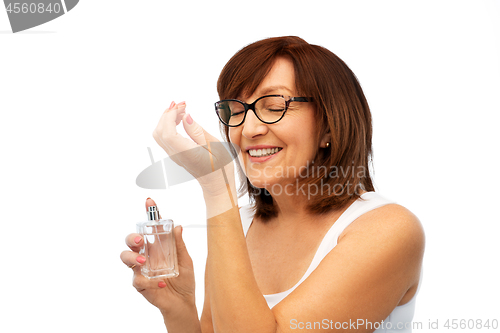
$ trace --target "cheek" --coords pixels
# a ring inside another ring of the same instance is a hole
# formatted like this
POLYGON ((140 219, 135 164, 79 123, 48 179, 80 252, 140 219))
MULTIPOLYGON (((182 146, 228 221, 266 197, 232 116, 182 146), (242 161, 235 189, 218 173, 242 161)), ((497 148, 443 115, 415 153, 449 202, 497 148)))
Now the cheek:
POLYGON ((228 135, 230 140, 230 143, 236 146, 235 148, 238 153, 238 158, 241 166, 245 169, 244 162, 243 153, 241 150, 240 140, 241 136, 241 130, 238 129, 240 128, 230 128, 229 131, 228 135))
POLYGON ((239 132, 237 128, 230 128, 228 134, 230 141, 230 142, 239 146, 240 144, 240 136, 238 132, 239 132))
POLYGON ((309 124, 305 122, 301 122, 302 126, 295 127, 289 131, 295 135, 289 136, 288 145, 289 155, 291 155, 287 157, 295 159, 295 163, 304 163, 313 159, 317 151, 316 135, 314 127, 309 124))

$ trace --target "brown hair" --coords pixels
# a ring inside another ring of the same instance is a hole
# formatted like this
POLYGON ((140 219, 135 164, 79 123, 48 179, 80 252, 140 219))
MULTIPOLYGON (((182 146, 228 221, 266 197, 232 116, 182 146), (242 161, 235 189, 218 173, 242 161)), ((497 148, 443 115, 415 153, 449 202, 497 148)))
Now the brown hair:
MULTIPOLYGON (((360 197, 359 190, 374 191, 369 169, 372 151, 372 132, 371 115, 367 102, 357 78, 344 62, 330 51, 320 46, 310 44, 298 37, 289 36, 264 39, 251 44, 238 51, 223 68, 217 83, 217 88, 220 99, 228 99, 253 93, 270 70, 278 57, 287 57, 293 62, 295 70, 295 84, 299 96, 312 97, 315 106, 315 117, 317 126, 316 139, 318 146, 313 165, 308 166, 307 176, 300 179, 299 184, 309 190, 314 186, 316 194, 310 197, 308 192, 309 202, 307 208, 310 213, 317 214, 325 213, 334 208, 340 208, 360 197), (319 148, 319 142, 326 133, 331 133, 330 148, 319 148)), ((254 187, 244 175, 240 166, 239 170, 242 181, 240 195, 248 191, 250 199, 255 205, 255 216, 265 221, 278 215, 271 195, 267 190, 254 187)), ((229 128, 221 123, 221 133, 229 143, 229 128)))

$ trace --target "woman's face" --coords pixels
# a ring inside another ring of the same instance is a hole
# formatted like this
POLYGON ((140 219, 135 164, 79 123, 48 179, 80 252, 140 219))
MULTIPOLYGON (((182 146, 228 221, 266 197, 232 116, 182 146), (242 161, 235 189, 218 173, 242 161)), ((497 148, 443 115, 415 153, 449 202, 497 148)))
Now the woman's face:
MULTIPOLYGON (((240 161, 247 177, 254 186, 267 189, 270 193, 283 193, 287 184, 294 184, 301 171, 305 174, 305 167, 310 165, 319 144, 315 140, 315 130, 314 107, 312 103, 304 102, 291 102, 287 112, 279 122, 272 124, 266 124, 260 121, 252 110, 248 111, 245 121, 241 126, 229 128, 229 136, 232 143, 237 145, 241 148, 240 161), (269 156, 257 157, 259 148, 262 154, 262 149, 271 149, 269 156)), ((239 99, 247 103, 252 103, 261 96, 272 94, 277 94, 294 97, 309 97, 307 96, 298 96, 296 91, 294 70, 293 63, 288 58, 278 58, 271 70, 252 95, 245 98, 239 95, 239 99)), ((286 188, 288 195, 291 191, 290 187, 286 188)))

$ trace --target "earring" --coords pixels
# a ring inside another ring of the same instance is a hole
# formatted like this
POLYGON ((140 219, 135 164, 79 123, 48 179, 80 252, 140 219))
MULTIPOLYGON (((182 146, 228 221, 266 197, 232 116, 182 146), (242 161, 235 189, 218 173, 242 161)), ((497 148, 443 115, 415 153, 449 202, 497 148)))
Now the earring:
POLYGON ((328 142, 325 144, 327 149, 328 148, 330 147, 330 143, 328 142))

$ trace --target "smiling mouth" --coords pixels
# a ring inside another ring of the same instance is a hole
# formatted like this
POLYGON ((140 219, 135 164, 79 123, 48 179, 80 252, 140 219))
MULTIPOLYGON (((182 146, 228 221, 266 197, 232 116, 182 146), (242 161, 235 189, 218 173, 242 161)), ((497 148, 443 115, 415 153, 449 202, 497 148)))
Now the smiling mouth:
POLYGON ((251 157, 261 157, 270 156, 275 154, 283 149, 284 148, 275 147, 277 148, 272 148, 256 149, 252 149, 248 150, 248 152, 251 157))

